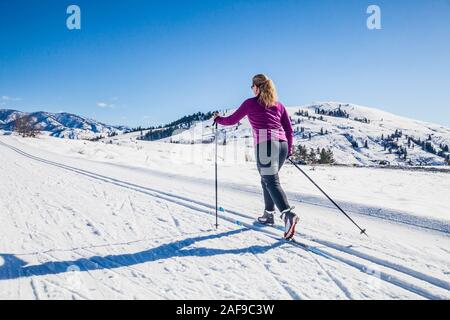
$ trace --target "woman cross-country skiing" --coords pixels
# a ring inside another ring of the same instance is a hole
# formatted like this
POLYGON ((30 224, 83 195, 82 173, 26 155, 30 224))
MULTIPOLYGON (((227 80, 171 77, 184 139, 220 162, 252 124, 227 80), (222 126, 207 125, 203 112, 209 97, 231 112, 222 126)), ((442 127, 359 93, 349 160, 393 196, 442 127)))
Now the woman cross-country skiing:
POLYGON ((260 74, 253 77, 251 89, 256 97, 248 99, 242 104, 238 110, 228 117, 220 117, 218 113, 215 114, 215 123, 222 125, 229 126, 237 124, 241 119, 247 116, 253 129, 257 167, 261 177, 261 183, 264 197, 265 207, 263 216, 258 218, 259 222, 266 225, 274 225, 275 204, 281 213, 281 218, 284 219, 285 227, 285 231, 284 235, 285 239, 290 239, 294 236, 296 226, 299 220, 298 216, 293 211, 294 207, 290 207, 285 193, 281 186, 278 173, 286 160, 291 155, 293 140, 293 132, 290 118, 286 109, 283 104, 277 101, 277 95, 275 86, 272 80, 264 75, 260 74))

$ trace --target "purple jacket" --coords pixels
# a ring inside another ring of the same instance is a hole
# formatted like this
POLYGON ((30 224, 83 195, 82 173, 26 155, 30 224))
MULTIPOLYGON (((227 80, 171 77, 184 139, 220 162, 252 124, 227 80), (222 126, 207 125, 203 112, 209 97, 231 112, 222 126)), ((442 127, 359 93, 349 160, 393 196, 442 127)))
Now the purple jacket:
POLYGON ((258 102, 258 98, 256 97, 245 100, 238 110, 228 117, 217 117, 216 121, 218 124, 227 126, 236 124, 243 118, 247 116, 252 127, 255 144, 270 140, 276 140, 287 141, 288 145, 289 154, 291 153, 293 141, 293 131, 291 121, 284 105, 279 102, 274 106, 269 108, 264 107, 258 102))

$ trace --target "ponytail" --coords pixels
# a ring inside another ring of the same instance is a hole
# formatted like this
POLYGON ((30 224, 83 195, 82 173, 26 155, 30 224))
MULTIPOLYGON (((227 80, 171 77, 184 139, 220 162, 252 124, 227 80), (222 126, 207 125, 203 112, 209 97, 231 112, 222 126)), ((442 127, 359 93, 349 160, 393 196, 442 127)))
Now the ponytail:
POLYGON ((277 94, 275 86, 272 80, 262 74, 260 74, 253 77, 253 85, 259 88, 258 102, 267 108, 275 106, 277 102, 277 94))

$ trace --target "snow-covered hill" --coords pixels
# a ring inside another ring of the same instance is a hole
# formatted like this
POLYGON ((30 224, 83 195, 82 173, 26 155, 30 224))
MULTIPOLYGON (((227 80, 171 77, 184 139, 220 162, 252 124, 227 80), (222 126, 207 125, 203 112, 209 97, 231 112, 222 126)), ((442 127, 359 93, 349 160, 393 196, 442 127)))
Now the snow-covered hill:
POLYGON ((104 137, 113 134, 120 134, 126 131, 128 129, 123 126, 115 126, 107 125, 97 121, 72 114, 66 113, 57 113, 41 112, 27 113, 14 110, 8 110, 4 109, 0 111, 0 129, 8 131, 14 130, 17 119, 28 115, 33 125, 40 127, 43 133, 56 137, 74 139, 89 139, 102 136, 104 137))
MULTIPOLYGON (((331 102, 324 102, 308 105, 288 108, 295 131, 295 144, 304 146, 308 149, 332 149, 337 164, 358 165, 373 165, 388 164, 396 166, 419 165, 444 165, 448 163, 450 140, 450 128, 438 125, 402 117, 380 110, 347 103, 331 102)), ((180 130, 178 134, 163 140, 167 142, 186 143, 205 143, 213 141, 211 125, 211 120, 196 123, 187 130, 180 130)), ((252 144, 252 134, 248 120, 243 120, 240 125, 229 127, 222 127, 220 137, 222 141, 226 138, 226 143, 239 144, 252 144)), ((222 113, 226 116, 230 114, 235 110, 228 110, 222 113)))

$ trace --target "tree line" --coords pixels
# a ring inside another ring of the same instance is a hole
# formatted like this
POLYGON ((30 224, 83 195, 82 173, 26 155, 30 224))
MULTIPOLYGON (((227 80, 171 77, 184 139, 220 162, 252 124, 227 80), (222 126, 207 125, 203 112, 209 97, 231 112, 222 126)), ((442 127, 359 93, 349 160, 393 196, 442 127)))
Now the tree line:
POLYGON ((318 148, 317 149, 311 148, 308 151, 308 148, 300 144, 295 146, 291 158, 294 162, 305 164, 331 164, 335 163, 335 162, 332 150, 323 148, 322 149, 318 148))
POLYGON ((177 120, 163 126, 161 125, 157 127, 151 127, 146 129, 138 128, 141 132, 140 140, 146 140, 151 141, 160 140, 172 136, 175 131, 182 131, 190 129, 195 122, 206 121, 212 118, 215 112, 210 111, 206 113, 200 112, 185 116, 177 120), (144 135, 142 130, 149 130, 144 135))

